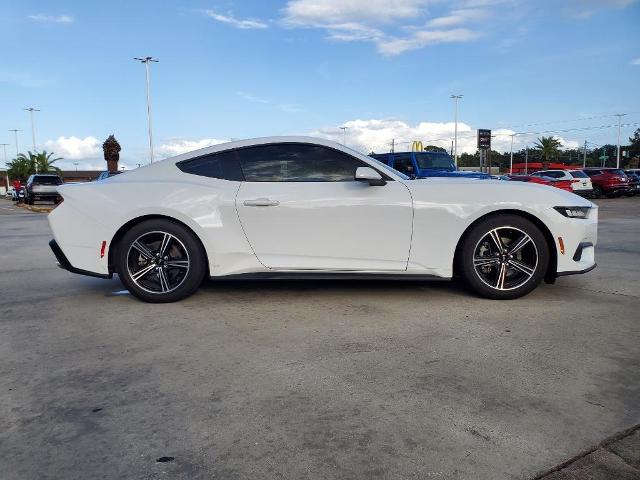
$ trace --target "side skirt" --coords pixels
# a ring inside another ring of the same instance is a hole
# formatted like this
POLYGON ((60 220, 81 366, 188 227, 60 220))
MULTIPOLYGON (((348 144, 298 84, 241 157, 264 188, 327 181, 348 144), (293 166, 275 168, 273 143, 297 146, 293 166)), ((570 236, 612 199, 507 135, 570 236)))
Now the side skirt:
POLYGON ((213 281, 244 280, 382 280, 405 281, 448 281, 452 280, 451 278, 422 274, 367 273, 349 272, 342 273, 322 272, 257 272, 255 273, 236 274, 223 276, 212 276, 209 278, 213 281))

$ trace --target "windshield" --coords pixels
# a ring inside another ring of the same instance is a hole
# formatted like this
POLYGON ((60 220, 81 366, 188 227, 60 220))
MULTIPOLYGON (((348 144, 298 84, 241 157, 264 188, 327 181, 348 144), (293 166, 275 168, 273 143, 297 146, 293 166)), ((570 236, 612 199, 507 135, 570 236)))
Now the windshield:
POLYGON ((387 170, 398 176, 404 180, 408 180, 412 178, 396 170, 382 162, 370 156, 369 158, 374 162, 375 162, 375 164, 383 169, 387 170))
POLYGON ((456 169, 452 158, 449 154, 442 152, 416 152, 415 156, 419 169, 423 170, 432 169, 447 171, 455 171, 456 169))
POLYGON ((62 184, 62 182, 60 178, 56 176, 35 176, 32 182, 44 185, 58 185, 62 184))
POLYGON ((571 171, 570 173, 572 177, 577 178, 588 178, 588 175, 581 171, 571 171))

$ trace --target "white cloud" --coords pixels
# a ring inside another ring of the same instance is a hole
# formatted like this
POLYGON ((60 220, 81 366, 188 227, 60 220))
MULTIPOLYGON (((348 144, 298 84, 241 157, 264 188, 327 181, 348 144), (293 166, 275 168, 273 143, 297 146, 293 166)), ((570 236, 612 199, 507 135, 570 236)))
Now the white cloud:
POLYGON ((45 23, 59 23, 66 24, 73 23, 74 19, 72 16, 63 14, 61 15, 50 15, 39 13, 40 14, 29 15, 28 18, 33 21, 45 23))
POLYGON ((228 24, 240 29, 264 29, 268 28, 268 24, 261 20, 255 19, 240 19, 236 18, 230 13, 226 15, 220 14, 212 10, 204 10, 204 14, 215 20, 219 22, 228 24))
POLYGON ((302 26, 323 26, 359 22, 389 23, 397 19, 414 18, 424 13, 423 9, 428 5, 436 2, 428 0, 290 0, 284 10, 285 20, 288 24, 302 26))
POLYGON ((458 29, 445 30, 417 31, 412 36, 405 38, 398 38, 386 39, 378 41, 378 49, 381 53, 389 55, 396 55, 411 50, 423 48, 427 46, 441 43, 462 42, 468 41, 476 38, 481 34, 464 28, 456 28, 458 29))
MULTIPOLYGON (((387 55, 396 55, 407 51, 441 43, 469 41, 478 37, 480 33, 462 25, 485 19, 489 14, 487 9, 465 8, 454 9, 446 15, 429 19, 429 7, 445 3, 440 0, 290 0, 284 9, 283 25, 292 28, 316 28, 325 30, 329 39, 339 41, 364 41, 374 43, 380 53, 387 55), (396 32, 408 32, 399 36, 396 32)), ((499 0, 488 0, 489 4, 499 0)))
MULTIPOLYGON (((364 153, 374 152, 379 153, 390 151, 392 139, 395 143, 395 151, 409 151, 413 141, 420 141, 425 145, 435 145, 450 151, 455 129, 454 122, 421 122, 416 125, 411 125, 403 121, 394 119, 370 119, 368 120, 353 120, 343 123, 347 127, 346 136, 346 142, 348 146, 364 153)), ((476 128, 462 122, 458 122, 458 152, 475 154, 477 145, 477 135, 476 128)), ((492 149, 501 152, 509 152, 511 147, 511 136, 516 131, 506 128, 492 129, 492 149)), ((310 134, 342 143, 343 139, 343 130, 334 127, 315 130, 310 134)), ((527 147, 532 148, 533 144, 539 135, 531 134, 522 134, 514 136, 514 151, 527 147)), ((575 148, 579 147, 579 142, 556 136, 562 142, 563 148, 575 148)))
POLYGON ((47 151, 53 152, 58 156, 62 157, 69 160, 74 160, 93 159, 101 157, 102 152, 101 147, 101 142, 96 138, 92 136, 88 136, 83 139, 74 136, 66 137, 61 136, 56 140, 49 140, 45 142, 44 147, 47 151))
POLYGON ((266 104, 271 103, 270 100, 255 96, 245 92, 239 91, 235 93, 241 98, 247 101, 266 104))
POLYGON ((174 156, 210 146, 228 142, 229 140, 214 139, 208 138, 196 140, 178 139, 171 139, 163 144, 154 151, 161 157, 169 157, 174 156))
POLYGON ((463 9, 459 10, 454 10, 448 15, 432 19, 427 22, 427 27, 440 28, 445 27, 449 27, 462 24, 471 21, 477 21, 485 19, 488 15, 486 10, 476 9, 463 9))
POLYGON ((633 59, 630 63, 632 65, 640 65, 640 58, 635 58, 637 59, 633 59))

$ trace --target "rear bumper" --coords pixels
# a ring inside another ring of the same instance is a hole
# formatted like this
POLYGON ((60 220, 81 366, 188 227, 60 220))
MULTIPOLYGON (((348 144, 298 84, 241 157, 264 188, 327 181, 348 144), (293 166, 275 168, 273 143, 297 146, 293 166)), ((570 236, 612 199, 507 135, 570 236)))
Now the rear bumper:
POLYGON ((631 188, 629 184, 619 184, 615 185, 604 185, 602 188, 605 193, 622 193, 631 191, 631 188))
POLYGON ((80 269, 73 267, 57 243, 55 239, 53 239, 48 243, 53 252, 58 262, 58 266, 72 273, 106 279, 111 279, 114 275, 111 273, 107 274, 103 274, 80 269))

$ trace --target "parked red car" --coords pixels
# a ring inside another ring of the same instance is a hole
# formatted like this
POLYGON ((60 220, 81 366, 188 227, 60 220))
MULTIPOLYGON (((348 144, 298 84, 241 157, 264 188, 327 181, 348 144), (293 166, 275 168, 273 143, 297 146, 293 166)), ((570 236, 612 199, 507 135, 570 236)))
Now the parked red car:
POLYGON ((605 195, 610 198, 631 192, 631 187, 628 178, 622 169, 612 168, 587 168, 583 170, 591 179, 593 186, 593 194, 594 198, 599 198, 605 195))
POLYGON ((530 175, 509 175, 509 179, 512 181, 516 181, 536 183, 551 186, 565 190, 573 193, 572 181, 568 180, 560 180, 549 177, 545 177, 530 175))

